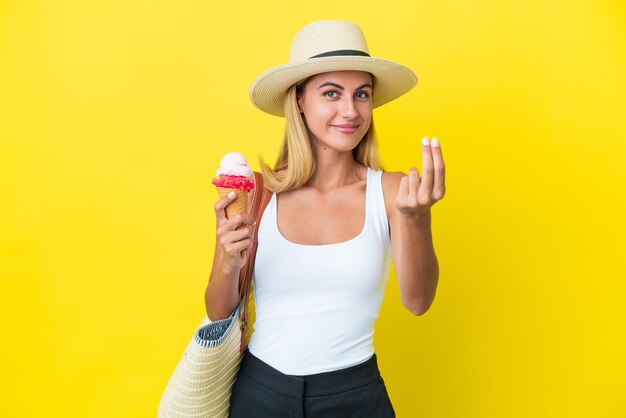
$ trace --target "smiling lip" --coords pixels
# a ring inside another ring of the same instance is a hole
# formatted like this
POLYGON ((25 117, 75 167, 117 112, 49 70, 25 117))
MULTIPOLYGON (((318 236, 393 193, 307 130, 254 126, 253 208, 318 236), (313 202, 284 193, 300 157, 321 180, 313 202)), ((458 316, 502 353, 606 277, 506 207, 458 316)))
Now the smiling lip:
POLYGON ((358 127, 358 125, 345 124, 343 125, 332 125, 334 128, 343 133, 352 133, 356 131, 358 127))

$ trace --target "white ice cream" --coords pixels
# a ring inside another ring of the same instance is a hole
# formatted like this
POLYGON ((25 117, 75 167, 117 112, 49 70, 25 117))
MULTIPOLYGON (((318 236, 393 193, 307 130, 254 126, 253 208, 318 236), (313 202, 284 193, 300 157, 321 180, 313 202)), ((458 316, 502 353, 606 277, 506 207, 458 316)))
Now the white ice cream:
POLYGON ((246 159, 240 154, 236 152, 232 152, 223 156, 220 162, 220 167, 217 171, 217 176, 222 175, 226 175, 241 176, 250 177, 253 175, 253 171, 248 167, 246 159))

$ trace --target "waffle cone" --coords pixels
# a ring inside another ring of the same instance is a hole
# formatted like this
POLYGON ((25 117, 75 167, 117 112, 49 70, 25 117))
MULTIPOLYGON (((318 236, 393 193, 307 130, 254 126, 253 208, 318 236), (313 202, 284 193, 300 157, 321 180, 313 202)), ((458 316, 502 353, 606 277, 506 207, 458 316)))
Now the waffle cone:
POLYGON ((232 191, 234 191, 237 195, 236 199, 229 204, 225 209, 227 218, 231 219, 230 218, 239 213, 246 213, 248 208, 248 198, 249 192, 242 190, 229 188, 217 187, 217 191, 220 197, 221 198, 226 195, 232 191))

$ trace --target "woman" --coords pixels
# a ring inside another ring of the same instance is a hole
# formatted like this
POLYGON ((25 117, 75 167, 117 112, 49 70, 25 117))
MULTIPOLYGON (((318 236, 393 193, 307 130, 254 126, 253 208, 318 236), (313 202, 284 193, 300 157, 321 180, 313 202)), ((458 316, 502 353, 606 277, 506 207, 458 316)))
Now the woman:
MULTIPOLYGON (((258 227, 258 247, 253 277, 256 312, 254 331, 232 391, 230 417, 391 417, 395 414, 378 368, 373 347, 374 322, 379 312, 391 261, 393 256, 403 305, 417 316, 425 313, 433 302, 438 280, 438 265, 431 238, 431 206, 444 196, 444 165, 439 143, 423 138, 423 178, 413 167, 408 174, 380 171, 371 109, 402 95, 418 82, 412 71, 398 64, 369 56, 365 39, 357 25, 341 21, 317 21, 302 28, 292 43, 290 63, 267 70, 253 83, 250 94, 252 102, 263 111, 287 118, 284 142, 274 169, 261 163, 266 187, 274 192, 258 227)), ((214 320, 229 317, 238 302, 238 274, 245 261, 242 252, 250 247, 254 224, 252 216, 242 214, 226 220, 224 208, 232 201, 227 195, 216 203, 217 241, 214 263, 205 298, 208 317, 214 320)))

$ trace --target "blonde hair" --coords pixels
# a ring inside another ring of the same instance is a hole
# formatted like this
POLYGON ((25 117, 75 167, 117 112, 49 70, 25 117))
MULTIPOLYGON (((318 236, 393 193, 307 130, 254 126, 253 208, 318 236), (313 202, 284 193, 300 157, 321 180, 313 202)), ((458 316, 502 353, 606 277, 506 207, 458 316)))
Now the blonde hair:
MULTIPOLYGON (((298 107, 297 99, 308 79, 291 86, 286 93, 284 108, 286 121, 285 133, 279 154, 273 169, 260 157, 260 166, 266 188, 272 192, 280 193, 290 191, 303 186, 311 179, 315 171, 315 163, 309 134, 298 107)), ((375 170, 383 170, 379 157, 378 147, 373 118, 372 118, 369 129, 353 151, 354 160, 375 170)))

